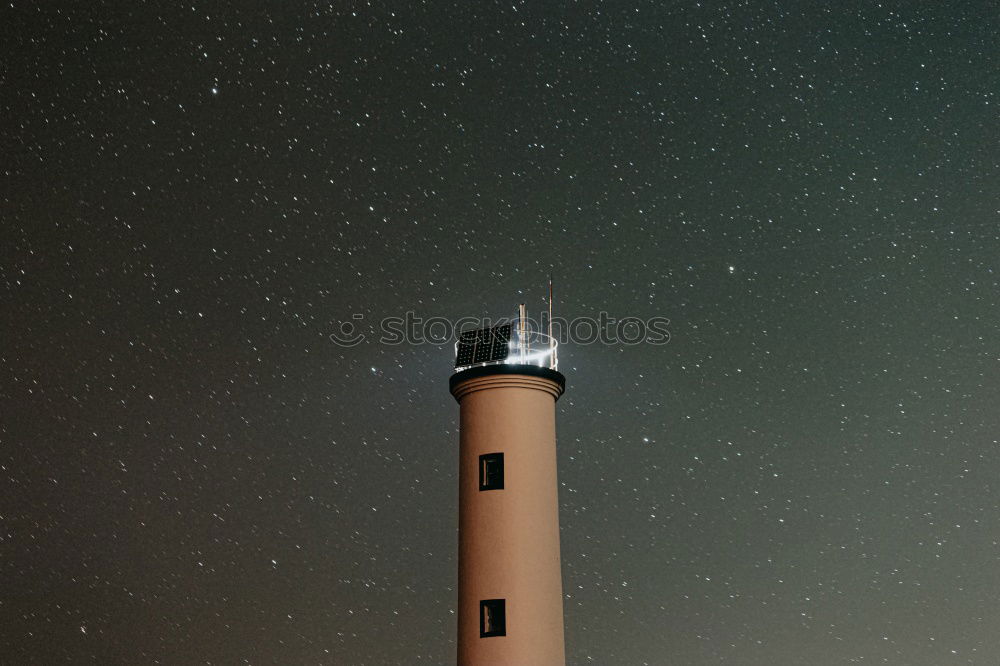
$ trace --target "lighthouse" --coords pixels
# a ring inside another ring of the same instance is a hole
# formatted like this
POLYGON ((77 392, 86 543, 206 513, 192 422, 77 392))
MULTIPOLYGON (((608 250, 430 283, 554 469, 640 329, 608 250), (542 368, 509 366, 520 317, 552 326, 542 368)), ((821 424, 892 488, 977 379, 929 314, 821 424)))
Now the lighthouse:
POLYGON ((555 404, 565 389, 565 378, 557 369, 556 343, 552 336, 528 330, 523 305, 516 323, 462 333, 456 349, 455 373, 450 377, 450 390, 460 407, 459 484, 458 666, 555 666, 565 664, 562 584, 561 580, 555 426, 555 404))

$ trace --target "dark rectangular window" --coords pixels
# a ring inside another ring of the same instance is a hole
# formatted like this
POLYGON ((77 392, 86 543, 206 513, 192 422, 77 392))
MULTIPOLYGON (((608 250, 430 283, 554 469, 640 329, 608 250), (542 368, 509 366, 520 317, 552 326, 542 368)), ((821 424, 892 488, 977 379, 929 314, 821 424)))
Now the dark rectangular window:
POLYGON ((505 636, 505 599, 491 599, 489 600, 481 600, 480 605, 480 613, 481 637, 505 636))
POLYGON ((480 455, 479 460, 480 469, 479 476, 479 487, 480 491, 487 490, 504 489, 504 483, 503 452, 480 455))

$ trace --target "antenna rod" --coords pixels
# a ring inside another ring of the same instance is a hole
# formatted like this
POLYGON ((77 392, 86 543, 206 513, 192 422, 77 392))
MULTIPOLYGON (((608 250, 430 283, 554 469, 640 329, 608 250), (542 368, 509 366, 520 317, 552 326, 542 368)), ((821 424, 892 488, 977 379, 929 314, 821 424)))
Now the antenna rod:
POLYGON ((553 306, 552 301, 552 278, 550 273, 548 284, 549 289, 548 298, 548 320, 547 324, 549 340, 549 363, 550 369, 555 369, 556 364, 554 342, 552 335, 552 310, 553 306))
POLYGON ((522 303, 519 306, 519 324, 518 328, 519 334, 519 344, 520 360, 523 364, 526 351, 526 305, 522 303))

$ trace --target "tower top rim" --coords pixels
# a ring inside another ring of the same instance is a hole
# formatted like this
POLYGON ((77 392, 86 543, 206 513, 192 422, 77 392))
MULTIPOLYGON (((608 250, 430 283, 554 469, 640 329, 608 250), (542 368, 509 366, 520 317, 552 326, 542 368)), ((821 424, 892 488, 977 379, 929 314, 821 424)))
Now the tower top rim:
POLYGON ((466 391, 460 390, 460 385, 470 380, 494 376, 517 375, 547 380, 555 384, 555 389, 552 393, 556 400, 564 393, 566 382, 565 376, 556 370, 534 365, 520 364, 497 364, 471 367, 453 374, 449 379, 449 387, 452 394, 458 400, 466 391))

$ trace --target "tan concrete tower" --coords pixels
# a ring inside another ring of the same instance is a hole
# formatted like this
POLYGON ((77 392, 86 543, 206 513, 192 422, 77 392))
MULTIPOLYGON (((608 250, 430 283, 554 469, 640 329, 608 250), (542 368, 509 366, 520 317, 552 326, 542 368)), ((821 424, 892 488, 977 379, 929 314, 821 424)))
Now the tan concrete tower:
POLYGON ((510 326, 466 333, 459 342, 457 371, 450 379, 450 389, 460 406, 458 666, 556 666, 565 664, 555 436, 555 403, 564 390, 566 378, 555 369, 555 345, 549 336, 527 332, 522 323, 511 342, 510 326))

